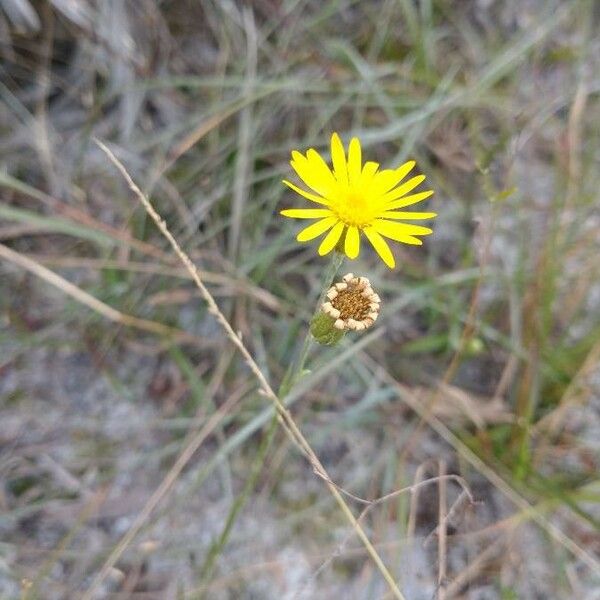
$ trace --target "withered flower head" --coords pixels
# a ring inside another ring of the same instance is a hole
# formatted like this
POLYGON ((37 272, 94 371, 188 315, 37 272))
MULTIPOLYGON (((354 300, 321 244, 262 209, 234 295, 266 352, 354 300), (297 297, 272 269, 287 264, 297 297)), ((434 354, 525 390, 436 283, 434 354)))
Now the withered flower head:
POLYGON ((366 277, 359 277, 350 272, 343 277, 342 282, 336 283, 326 292, 327 300, 321 307, 321 311, 334 319, 334 327, 339 330, 364 330, 372 326, 379 314, 380 302, 379 296, 375 293, 366 277))

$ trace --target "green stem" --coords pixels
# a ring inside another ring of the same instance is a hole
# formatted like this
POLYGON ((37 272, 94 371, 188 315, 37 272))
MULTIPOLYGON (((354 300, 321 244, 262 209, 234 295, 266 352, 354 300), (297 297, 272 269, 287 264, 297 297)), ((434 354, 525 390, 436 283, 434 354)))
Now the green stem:
MULTIPOLYGON (((279 389, 279 399, 284 400, 300 377, 301 377, 309 354, 313 343, 313 339, 309 328, 307 328, 302 347, 296 361, 291 364, 284 377, 279 389)), ((344 260, 344 254, 334 250, 329 264, 323 276, 321 290, 313 316, 320 310, 320 306, 324 301, 327 292, 344 260)))
MULTIPOLYGON (((250 475, 246 482, 240 495, 236 498, 231 507, 224 526, 219 537, 211 544, 200 572, 201 587, 208 584, 214 571, 217 560, 228 541, 234 525, 240 512, 245 505, 250 495, 256 486, 258 478, 264 466, 265 457, 272 444, 277 428, 278 422, 277 415, 273 415, 269 428, 263 437, 256 456, 253 462, 250 475)), ((206 589, 202 589, 196 597, 196 600, 201 600, 205 595, 206 589)))
MULTIPOLYGON (((263 465, 265 456, 272 442, 278 423, 277 417, 275 414, 270 426, 260 446, 252 467, 251 473, 241 494, 237 497, 230 510, 226 522, 218 539, 209 548, 200 576, 203 583, 209 581, 217 559, 228 540, 233 526, 240 512, 255 486, 263 465)), ((283 400, 290 391, 302 374, 312 345, 312 338, 309 327, 307 331, 297 360, 289 368, 280 387, 279 397, 283 400)), ((318 312, 327 292, 343 261, 344 255, 338 252, 334 252, 328 267, 323 276, 322 288, 314 314, 318 312)))
MULTIPOLYGON (((214 541, 209 550, 200 574, 201 581, 205 584, 209 581, 215 567, 216 561, 228 540, 235 521, 255 486, 259 475, 264 464, 264 458, 271 445, 278 423, 277 415, 274 415, 269 428, 264 436, 253 464, 250 475, 241 494, 237 497, 230 510, 224 526, 218 539, 214 541)), ((283 400, 291 390, 302 374, 313 342, 309 326, 300 352, 296 361, 291 364, 279 389, 279 397, 283 400)), ((324 274, 322 282, 322 289, 315 310, 315 315, 318 311, 344 259, 344 255, 338 252, 334 252, 331 260, 324 274)), ((199 598, 203 596, 204 592, 200 592, 199 598)))

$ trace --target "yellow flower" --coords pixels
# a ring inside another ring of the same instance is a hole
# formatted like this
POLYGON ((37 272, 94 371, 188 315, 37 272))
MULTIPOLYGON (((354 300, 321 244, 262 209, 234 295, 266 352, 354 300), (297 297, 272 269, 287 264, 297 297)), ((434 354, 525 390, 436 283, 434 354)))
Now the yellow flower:
POLYGON ((400 184, 415 165, 414 161, 407 162, 394 170, 379 170, 379 163, 372 162, 362 163, 360 141, 354 137, 349 144, 347 157, 338 133, 334 133, 331 138, 332 170, 321 156, 313 149, 309 149, 305 155, 293 150, 291 165, 301 179, 314 193, 305 190, 284 179, 283 183, 305 198, 321 206, 320 208, 282 210, 281 214, 290 218, 319 219, 301 231, 297 236, 297 241, 306 242, 326 233, 318 249, 319 255, 326 255, 339 244, 350 259, 356 259, 360 250, 360 232, 364 233, 387 267, 394 268, 395 260, 385 238, 407 244, 422 245, 422 240, 418 237, 432 233, 431 228, 397 221, 431 219, 437 215, 432 212, 403 212, 397 210, 420 202, 433 194, 432 189, 407 195, 426 179, 424 175, 415 176, 400 184))

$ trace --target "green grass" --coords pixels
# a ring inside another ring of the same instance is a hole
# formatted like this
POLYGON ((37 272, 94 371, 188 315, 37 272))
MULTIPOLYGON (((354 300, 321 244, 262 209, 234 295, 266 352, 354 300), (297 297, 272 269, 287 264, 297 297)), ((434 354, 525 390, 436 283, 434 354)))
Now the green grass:
MULTIPOLYGON (((0 92, 7 115, 0 118, 3 133, 0 214, 0 242, 46 266, 121 313, 168 325, 195 337, 186 344, 111 322, 0 257, 0 379, 0 461, 3 538, 9 550, 0 552, 0 593, 10 598, 22 579, 37 582, 28 598, 81 593, 122 536, 119 518, 132 520, 173 464, 189 432, 201 427, 229 398, 239 399, 184 469, 175 486, 116 565, 126 579, 110 584, 131 594, 175 585, 180 597, 276 597, 306 589, 309 597, 336 597, 343 585, 357 598, 381 598, 387 589, 319 479, 282 433, 246 365, 222 333, 166 243, 90 136, 106 141, 154 203, 181 244, 204 273, 208 288, 276 390, 298 355, 326 264, 311 245, 296 244, 297 224, 277 216, 282 207, 302 205, 280 183, 290 175, 289 151, 314 147, 325 153, 331 131, 362 137, 367 157, 389 167, 414 156, 436 194, 429 204, 439 215, 423 248, 395 248, 398 270, 390 272, 364 243, 359 260, 342 268, 368 276, 383 297, 382 315, 375 328, 360 338, 348 336, 338 348, 312 348, 307 372, 286 398, 291 413, 340 487, 369 500, 410 484, 419 465, 434 477, 440 460, 473 487, 482 505, 467 508, 448 533, 448 586, 473 564, 474 574, 457 592, 490 585, 499 598, 569 596, 598 585, 599 573, 572 546, 592 557, 598 529, 598 456, 589 433, 597 392, 590 381, 600 357, 598 290, 599 84, 594 63, 593 1, 502 3, 483 9, 477 2, 300 0, 280 3, 225 3, 155 4, 148 14, 128 13, 136 52, 127 57, 116 29, 104 41, 54 8, 41 15, 46 25, 40 34, 14 37, 0 92), (502 500, 503 490, 467 457, 469 449, 535 508, 531 511, 502 500), (418 393, 422 414, 407 407, 393 380, 418 393), (477 566, 476 557, 490 539, 506 551, 477 566), (286 552, 294 550, 306 561, 296 581, 286 552), (573 545, 558 541, 532 512, 561 529, 573 545), (437 417, 456 437, 442 441, 432 423, 437 417), (75 498, 61 487, 71 477, 82 486, 75 498), (85 71, 74 62, 74 49, 87 53, 85 71), (31 93, 45 76, 50 86, 39 98, 31 93), (47 453, 60 465, 49 472, 41 457, 47 453), (525 536, 544 536, 544 544, 528 547, 525 536), (97 520, 86 512, 94 497, 99 503, 97 520), (538 568, 549 572, 545 581, 530 583, 538 568), (159 544, 150 555, 140 548, 143 541, 159 544), (440 382, 453 386, 455 394, 438 390, 440 382), (491 539, 475 533, 493 527, 491 539), (168 564, 167 577, 154 560, 168 564)), ((437 543, 422 551, 420 543, 438 524, 438 486, 421 488, 416 514, 406 494, 372 509, 364 527, 409 599, 436 593, 437 543), (402 566, 412 559, 427 566, 421 589, 402 566), (409 522, 416 523, 415 540, 407 539, 409 522)), ((448 482, 450 505, 461 490, 448 482)))

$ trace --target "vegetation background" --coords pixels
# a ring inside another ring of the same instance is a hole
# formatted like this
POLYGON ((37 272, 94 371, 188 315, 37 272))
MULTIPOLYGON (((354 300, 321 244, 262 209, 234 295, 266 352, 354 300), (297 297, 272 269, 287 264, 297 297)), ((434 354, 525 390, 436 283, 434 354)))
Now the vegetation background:
MULTIPOLYGON (((365 244, 360 258, 343 270, 368 275, 383 299, 381 320, 365 336, 347 336, 342 347, 314 349, 309 372, 288 398, 292 414, 336 484, 362 498, 375 499, 440 474, 453 474, 372 505, 362 524, 407 599, 600 599, 600 169, 600 4, 591 0, 419 0, 180 0, 0 0, 0 598, 80 599, 93 586, 101 599, 390 598, 389 589, 318 476, 276 424, 251 372, 208 310, 177 258, 93 138, 104 140, 155 204, 175 236, 197 264, 209 289, 275 389, 298 352, 325 264, 312 246, 295 243, 296 224, 277 216, 278 209, 298 202, 280 181, 290 175, 289 152, 313 146, 325 152, 331 131, 362 137, 369 158, 390 167, 414 156, 436 194, 428 207, 440 214, 423 248, 395 247, 400 268, 391 273, 365 244), (172 470, 177 458, 198 431, 208 432, 180 472, 172 470), (149 515, 142 509, 170 472, 172 484, 149 515), (123 540, 137 520, 139 533, 123 540)), ((357 516, 365 505, 347 496, 357 516)))

